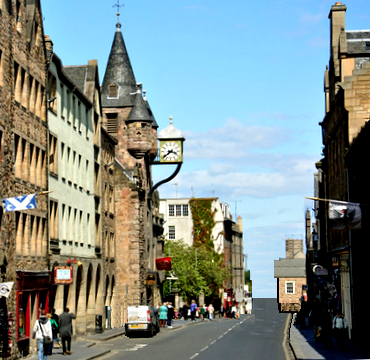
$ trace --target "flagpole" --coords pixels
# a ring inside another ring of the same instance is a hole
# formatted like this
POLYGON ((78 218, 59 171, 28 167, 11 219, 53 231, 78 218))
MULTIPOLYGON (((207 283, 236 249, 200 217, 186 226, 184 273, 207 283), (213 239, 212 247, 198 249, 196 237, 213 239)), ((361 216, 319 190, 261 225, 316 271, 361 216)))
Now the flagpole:
POLYGON ((317 201, 329 202, 333 202, 342 204, 353 205, 359 205, 363 206, 364 204, 355 203, 351 202, 339 201, 340 200, 326 199, 314 197, 306 197, 304 198, 309 199, 317 201))
POLYGON ((36 193, 37 197, 39 195, 46 195, 54 191, 52 190, 48 190, 50 191, 42 191, 38 193, 36 193))

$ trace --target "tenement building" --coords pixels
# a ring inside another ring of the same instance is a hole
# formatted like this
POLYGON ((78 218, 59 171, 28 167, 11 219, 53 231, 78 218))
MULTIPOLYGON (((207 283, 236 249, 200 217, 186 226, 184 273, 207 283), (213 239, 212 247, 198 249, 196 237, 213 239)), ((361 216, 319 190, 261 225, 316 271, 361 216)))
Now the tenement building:
POLYGON ((41 193, 48 190, 48 172, 46 111, 47 103, 47 75, 45 70, 46 56, 41 9, 39 1, 10 1, 0 0, 0 155, 0 191, 2 199, 12 198, 18 196, 36 194, 37 207, 30 210, 5 212, 4 208, 0 208, 0 260, 2 281, 13 282, 13 288, 8 298, 0 297, 0 310, 2 325, 7 324, 7 314, 11 315, 11 328, 8 334, 12 347, 5 343, 5 354, 10 353, 15 358, 16 354, 28 354, 30 347, 31 327, 38 316, 38 309, 48 302, 49 277, 48 242, 48 196, 41 193))
MULTIPOLYGON (((345 27, 345 15, 347 7, 339 2, 332 6, 329 16, 330 22, 330 54, 329 65, 326 70, 324 84, 326 112, 321 124, 324 158, 316 164, 318 170, 315 196, 321 198, 362 204, 367 203, 368 186, 364 186, 366 175, 363 170, 366 153, 361 151, 363 144, 369 143, 365 124, 369 121, 370 108, 370 30, 347 31, 345 27)), ((315 205, 316 213, 317 241, 312 241, 315 262, 307 268, 311 272, 314 266, 319 265, 324 269, 321 273, 326 274, 316 278, 314 296, 318 295, 322 300, 330 298, 332 308, 340 307, 349 325, 350 338, 359 339, 366 331, 366 320, 361 314, 366 305, 360 281, 366 272, 366 257, 368 247, 366 218, 368 209, 361 206, 363 214, 362 229, 352 229, 350 222, 340 229, 332 227, 328 219, 328 201, 317 201, 315 205)))
POLYGON ((77 335, 95 331, 96 314, 105 315, 105 293, 102 254, 103 250, 101 202, 102 196, 101 174, 100 127, 101 110, 97 62, 90 60, 86 66, 63 66, 61 61, 53 51, 51 40, 46 40, 49 58, 48 87, 49 167, 50 213, 50 261, 54 268, 66 266, 72 269, 70 282, 56 280, 50 290, 50 305, 60 314, 66 306, 76 315, 75 331, 77 335))

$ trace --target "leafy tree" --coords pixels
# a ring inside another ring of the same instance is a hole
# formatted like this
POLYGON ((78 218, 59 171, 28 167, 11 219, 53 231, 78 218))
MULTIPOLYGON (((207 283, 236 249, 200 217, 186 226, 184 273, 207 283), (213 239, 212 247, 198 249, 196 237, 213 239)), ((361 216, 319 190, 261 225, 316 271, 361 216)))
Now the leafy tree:
MULTIPOLYGON (((225 267, 223 254, 219 254, 212 250, 205 244, 200 244, 196 247, 186 245, 182 240, 178 241, 174 241, 166 240, 165 245, 165 252, 166 256, 171 256, 172 268, 171 273, 179 279, 171 283, 172 288, 178 288, 180 296, 186 299, 197 298, 201 292, 206 296, 218 295, 218 289, 222 287, 224 281, 230 274, 229 269, 225 267)), ((165 281, 164 292, 165 294, 169 292, 169 284, 165 281)))

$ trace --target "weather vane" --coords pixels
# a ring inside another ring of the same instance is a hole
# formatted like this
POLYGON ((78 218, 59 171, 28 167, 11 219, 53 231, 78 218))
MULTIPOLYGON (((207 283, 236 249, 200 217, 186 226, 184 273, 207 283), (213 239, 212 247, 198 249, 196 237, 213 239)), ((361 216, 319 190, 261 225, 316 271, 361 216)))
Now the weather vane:
POLYGON ((117 19, 119 23, 120 10, 119 12, 120 7, 122 7, 125 5, 123 4, 120 5, 119 2, 119 0, 116 1, 118 2, 111 7, 116 7, 117 9, 117 19))

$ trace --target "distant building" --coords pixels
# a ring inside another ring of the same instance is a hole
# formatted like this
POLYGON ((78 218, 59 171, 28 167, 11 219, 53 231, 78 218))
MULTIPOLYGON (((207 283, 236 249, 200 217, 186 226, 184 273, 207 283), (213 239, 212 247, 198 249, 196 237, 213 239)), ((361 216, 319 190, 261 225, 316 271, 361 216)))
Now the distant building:
MULTIPOLYGON (((235 298, 235 293, 237 289, 244 290, 244 262, 243 243, 242 220, 239 216, 237 222, 233 221, 229 209, 229 205, 216 198, 206 198, 198 200, 207 200, 211 202, 211 209, 214 213, 215 226, 212 230, 212 237, 215 251, 219 253, 224 253, 225 264, 231 268, 230 273, 230 277, 224 282, 224 290, 231 303, 235 298)), ((163 214, 164 222, 164 234, 167 239, 176 241, 183 240, 186 245, 190 246, 194 244, 193 229, 193 220, 190 203, 193 199, 196 200, 199 198, 183 198, 179 199, 160 199, 160 213, 163 214)))
POLYGON ((303 294, 303 286, 307 285, 306 276, 306 259, 304 254, 301 250, 303 249, 303 240, 286 239, 286 258, 282 258, 274 261, 274 276, 277 280, 277 295, 279 306, 279 312, 298 312, 301 308, 301 302, 303 294))

